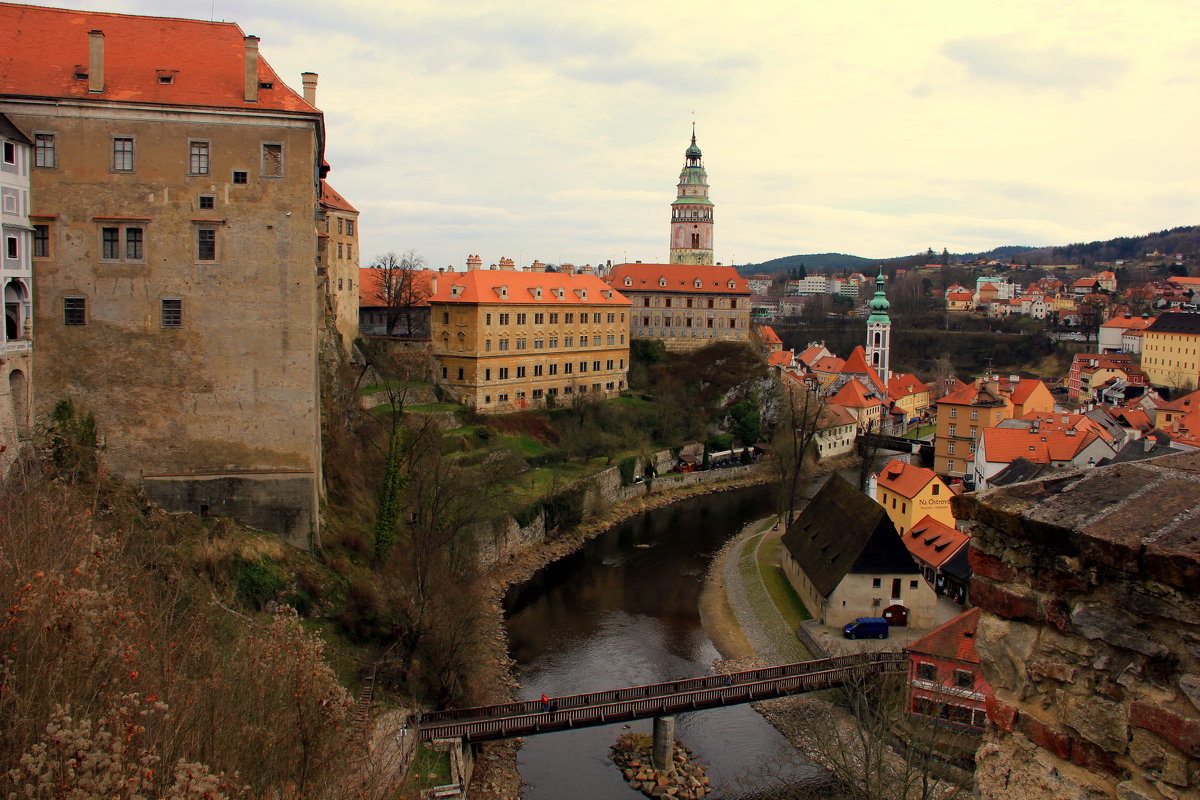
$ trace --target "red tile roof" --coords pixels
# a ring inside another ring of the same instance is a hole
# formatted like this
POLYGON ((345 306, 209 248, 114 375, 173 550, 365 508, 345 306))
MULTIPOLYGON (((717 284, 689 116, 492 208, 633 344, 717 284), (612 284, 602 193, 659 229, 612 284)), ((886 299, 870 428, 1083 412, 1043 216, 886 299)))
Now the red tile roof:
POLYGON ((852 408, 867 408, 882 404, 879 398, 870 396, 869 390, 856 378, 852 378, 845 384, 829 399, 829 403, 852 408))
POLYGON ((914 374, 894 375, 888 382, 888 396, 894 401, 907 396, 928 391, 929 387, 918 379, 914 374))
POLYGON ((1131 330, 1140 330, 1145 328, 1154 322, 1154 318, 1135 316, 1129 316, 1119 315, 1103 323, 1100 327, 1105 328, 1109 328, 1131 330))
POLYGON ((239 26, 232 23, 68 10, 4 3, 0 4, 0 94, 232 109, 317 113, 299 95, 283 83, 261 54, 258 61, 258 80, 273 87, 259 90, 257 102, 245 102, 245 35, 239 26), (87 79, 75 79, 76 65, 89 69, 89 30, 104 32, 104 91, 90 94, 87 79), (161 83, 159 70, 173 77, 172 83, 161 83))
POLYGON ((617 307, 632 305, 631 301, 596 275, 498 270, 474 270, 463 273, 445 273, 439 276, 437 292, 430 298, 430 302, 509 304, 540 304, 552 306, 571 305, 605 305, 617 307))
POLYGON ((913 557, 935 568, 939 567, 952 557, 958 550, 970 540, 969 534, 958 530, 927 515, 920 519, 909 531, 902 534, 904 543, 913 557))
POLYGON ((929 483, 937 478, 936 473, 932 470, 913 465, 897 459, 892 459, 884 467, 877 476, 878 486, 895 492, 904 497, 913 498, 924 489, 929 483))
POLYGON ((865 374, 878 390, 885 390, 884 384, 875 370, 866 360, 864 348, 860 345, 854 348, 842 367, 842 372, 865 374))
POLYGON ((797 356, 797 360, 811 367, 813 361, 817 359, 819 354, 823 352, 827 352, 823 344, 811 345, 797 356))
POLYGON ((1040 386, 1044 386, 1041 381, 1031 378, 1021 378, 1015 385, 1009 384, 1010 400, 1017 405, 1021 405, 1028 401, 1033 392, 1040 386))
POLYGON ((782 341, 770 326, 758 326, 757 329, 760 336, 766 344, 782 344, 782 341))
POLYGON ((856 425, 857 421, 851 412, 839 405, 826 404, 822 410, 818 418, 818 430, 824 430, 835 427, 839 427, 849 425, 856 425))
POLYGON ((1158 406, 1159 410, 1165 410, 1173 412, 1189 412, 1200 407, 1200 389, 1185 395, 1183 395, 1158 406))
POLYGON ((1100 436, 1093 431, 1074 435, 1056 430, 1034 432, 1023 428, 1006 428, 997 427, 983 429, 983 448, 988 463, 1010 463, 1020 456, 1031 462, 1045 464, 1057 461, 1070 461, 1100 436))
POLYGON ((767 358, 767 364, 770 366, 791 366, 794 354, 793 351, 787 351, 780 350, 771 353, 767 358))
POLYGON ((908 646, 908 651, 974 664, 980 663, 975 644, 975 634, 981 612, 980 608, 973 608, 953 618, 917 640, 908 646))
POLYGON ((627 263, 614 266, 608 280, 617 290, 660 292, 724 294, 750 295, 747 282, 731 266, 720 266, 669 264, 627 263))
POLYGON ((320 201, 321 205, 331 209, 355 213, 359 212, 323 179, 320 183, 320 201))
POLYGON ((827 373, 840 373, 843 367, 845 362, 841 359, 835 356, 829 355, 821 358, 809 365, 811 370, 827 373))

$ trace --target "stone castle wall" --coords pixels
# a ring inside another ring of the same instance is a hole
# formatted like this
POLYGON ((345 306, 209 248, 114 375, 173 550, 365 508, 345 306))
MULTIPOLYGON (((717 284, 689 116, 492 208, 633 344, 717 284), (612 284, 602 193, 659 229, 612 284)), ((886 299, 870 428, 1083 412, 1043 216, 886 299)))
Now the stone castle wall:
POLYGON ((992 724, 978 753, 977 789, 980 798, 1077 800, 1114 797, 1136 800, 1195 797, 1200 793, 1200 452, 1076 472, 1060 478, 1032 482, 955 500, 956 512, 972 533, 972 601, 984 609, 977 633, 977 645, 993 695, 987 707, 992 724))

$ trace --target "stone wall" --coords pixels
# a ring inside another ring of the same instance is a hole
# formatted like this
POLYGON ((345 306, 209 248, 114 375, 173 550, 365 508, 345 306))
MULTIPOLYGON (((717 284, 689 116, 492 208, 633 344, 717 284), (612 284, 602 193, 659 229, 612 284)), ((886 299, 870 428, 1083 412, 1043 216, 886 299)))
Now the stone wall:
POLYGON ((972 533, 972 601, 984 609, 976 637, 986 679, 995 690, 987 709, 992 724, 978 753, 977 787, 980 798, 1118 798, 1132 800, 1197 797, 1200 786, 1200 452, 1071 473, 955 500, 956 513, 972 533))

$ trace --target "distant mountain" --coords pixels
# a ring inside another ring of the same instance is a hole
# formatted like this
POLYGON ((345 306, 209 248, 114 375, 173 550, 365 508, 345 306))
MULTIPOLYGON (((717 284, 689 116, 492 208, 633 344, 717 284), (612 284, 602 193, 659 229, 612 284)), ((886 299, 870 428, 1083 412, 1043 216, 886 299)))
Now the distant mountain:
MULTIPOLYGON (((1184 226, 1133 237, 1120 237, 1108 240, 1039 248, 1015 245, 1000 246, 984 252, 949 254, 950 263, 984 260, 997 260, 1036 264, 1073 264, 1143 258, 1146 254, 1156 252, 1171 256, 1178 254, 1189 256, 1200 255, 1200 226, 1184 226)), ((942 253, 927 252, 884 259, 868 259, 848 254, 834 253, 793 255, 736 267, 742 275, 761 273, 768 274, 795 269, 803 264, 807 272, 867 271, 882 265, 886 269, 915 266, 931 261, 941 261, 942 253)))

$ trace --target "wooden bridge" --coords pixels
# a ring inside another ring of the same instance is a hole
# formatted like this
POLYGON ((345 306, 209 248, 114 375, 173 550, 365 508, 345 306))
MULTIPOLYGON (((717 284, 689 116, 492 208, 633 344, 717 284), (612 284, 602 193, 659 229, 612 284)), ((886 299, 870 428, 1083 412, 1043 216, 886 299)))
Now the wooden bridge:
POLYGON ((545 711, 539 699, 486 706, 425 713, 409 717, 409 727, 416 729, 420 740, 457 739, 465 743, 477 742, 609 724, 637 719, 666 717, 681 713, 825 689, 888 672, 904 672, 908 660, 902 652, 856 654, 726 674, 554 698, 552 711, 545 711))

